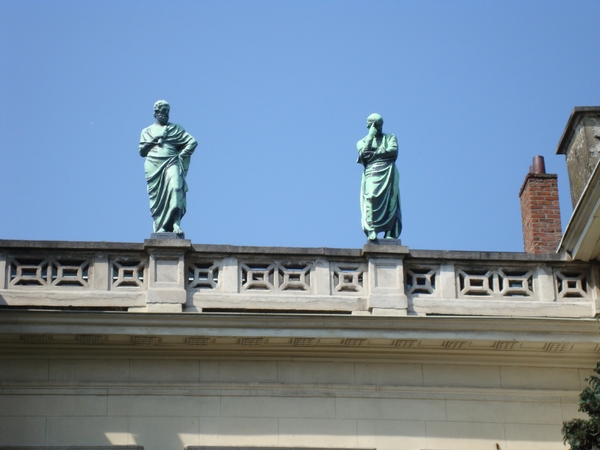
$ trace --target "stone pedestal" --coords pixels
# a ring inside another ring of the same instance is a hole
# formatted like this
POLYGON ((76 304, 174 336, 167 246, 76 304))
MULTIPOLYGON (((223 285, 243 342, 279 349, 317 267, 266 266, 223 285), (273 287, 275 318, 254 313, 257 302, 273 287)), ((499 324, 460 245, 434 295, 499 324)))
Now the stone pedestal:
POLYGON ((368 256, 368 282, 369 290, 368 307, 372 315, 382 315, 407 316, 408 300, 405 290, 403 260, 408 251, 408 247, 401 245, 399 240, 391 239, 379 239, 375 241, 371 241, 363 247, 363 253, 368 256))
POLYGON ((140 307, 140 311, 151 312, 181 312, 186 302, 185 277, 185 263, 184 258, 186 253, 191 247, 191 241, 177 237, 175 233, 159 233, 159 238, 145 240, 144 247, 149 252, 149 277, 145 309, 140 307), (174 239, 166 234, 175 235, 174 239))

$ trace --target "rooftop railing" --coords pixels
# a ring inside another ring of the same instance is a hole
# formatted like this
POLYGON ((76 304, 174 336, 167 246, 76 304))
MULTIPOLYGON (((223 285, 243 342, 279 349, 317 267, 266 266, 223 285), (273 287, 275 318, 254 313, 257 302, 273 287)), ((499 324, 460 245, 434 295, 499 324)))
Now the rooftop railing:
POLYGON ((599 298, 598 266, 594 263, 571 262, 563 255, 532 255, 521 253, 414 251, 399 245, 366 245, 361 249, 248 247, 206 245, 193 245, 187 240, 153 239, 141 244, 95 243, 28 241, 0 241, 0 307, 119 310, 142 312, 275 312, 374 315, 464 315, 495 316, 595 317, 599 298))

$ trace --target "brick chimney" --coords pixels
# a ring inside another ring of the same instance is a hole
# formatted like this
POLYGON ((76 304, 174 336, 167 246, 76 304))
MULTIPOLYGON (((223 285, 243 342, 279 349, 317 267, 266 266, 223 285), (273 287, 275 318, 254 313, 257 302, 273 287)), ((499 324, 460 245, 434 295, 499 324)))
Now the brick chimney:
POLYGON ((555 253, 561 240, 562 232, 557 181, 557 174, 545 174, 545 165, 543 156, 535 156, 533 162, 521 188, 519 194, 521 205, 524 246, 525 252, 535 254, 555 253))

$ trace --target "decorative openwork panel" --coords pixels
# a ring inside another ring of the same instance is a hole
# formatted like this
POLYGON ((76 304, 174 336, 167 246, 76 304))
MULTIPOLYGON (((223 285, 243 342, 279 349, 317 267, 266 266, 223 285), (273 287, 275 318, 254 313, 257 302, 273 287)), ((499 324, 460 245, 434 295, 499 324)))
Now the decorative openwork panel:
POLYGON ((51 256, 43 257, 20 256, 10 258, 9 267, 9 287, 15 287, 19 286, 28 287, 80 287, 87 288, 89 279, 90 258, 86 257, 57 257, 51 256))
POLYGON ((331 263, 332 277, 332 284, 333 292, 341 293, 346 292, 361 292, 364 290, 366 278, 366 265, 359 263, 331 263))
POLYGON ((434 294, 436 290, 436 283, 439 276, 438 272, 439 270, 439 266, 433 267, 411 267, 406 270, 406 289, 408 295, 423 294, 434 294))
POLYGON ((219 274, 221 270, 221 265, 216 262, 194 262, 188 264, 187 268, 188 276, 188 289, 216 289, 219 283, 219 274))
POLYGON ((141 288, 145 287, 146 276, 146 272, 149 260, 140 258, 119 258, 111 260, 112 284, 112 288, 141 288))
POLYGON ((459 297, 470 297, 474 296, 479 297, 501 298, 512 297, 531 297, 534 295, 533 286, 533 271, 528 269, 509 268, 493 269, 483 268, 479 269, 475 268, 461 268, 456 270, 457 282, 459 293, 459 297))
POLYGON ((248 262, 240 264, 241 278, 241 289, 244 291, 271 291, 275 292, 294 291, 302 291, 306 292, 311 290, 311 273, 314 268, 314 264, 309 262, 274 261, 269 263, 253 262, 248 262))
POLYGON ((555 270, 554 277, 558 300, 565 299, 588 298, 589 296, 590 289, 588 285, 588 275, 586 270, 555 270))

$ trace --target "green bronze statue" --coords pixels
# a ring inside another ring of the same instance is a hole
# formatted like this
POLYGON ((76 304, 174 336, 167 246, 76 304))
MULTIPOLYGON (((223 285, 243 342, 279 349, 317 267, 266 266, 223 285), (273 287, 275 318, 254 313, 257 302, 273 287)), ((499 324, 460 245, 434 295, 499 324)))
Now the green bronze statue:
POLYGON ((169 232, 183 235, 180 222, 186 211, 186 193, 188 189, 186 181, 186 177, 190 163, 190 158, 197 145, 197 141, 179 125, 169 122, 170 105, 165 100, 158 100, 154 106, 155 123, 142 130, 139 147, 139 154, 146 159, 144 166, 150 200, 150 208, 154 223, 154 233, 161 233, 169 232))
POLYGON ((399 185, 399 173, 395 163, 398 153, 397 138, 392 134, 386 134, 382 133, 383 119, 379 114, 373 113, 367 119, 368 135, 357 142, 358 158, 357 162, 364 166, 361 188, 361 199, 362 227, 369 241, 376 241, 378 233, 383 232, 386 239, 399 239, 402 227, 399 185))

